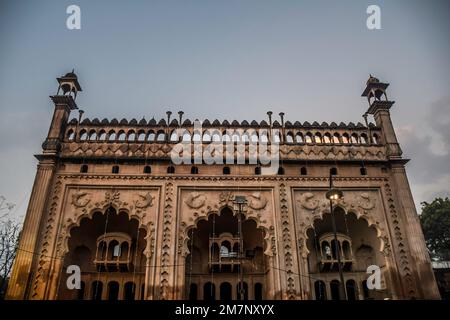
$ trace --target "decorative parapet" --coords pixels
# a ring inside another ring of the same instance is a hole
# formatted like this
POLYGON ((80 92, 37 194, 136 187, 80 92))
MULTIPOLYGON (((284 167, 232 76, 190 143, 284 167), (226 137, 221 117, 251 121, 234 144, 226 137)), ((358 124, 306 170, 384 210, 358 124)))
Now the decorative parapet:
POLYGON ((74 118, 67 127, 61 148, 61 157, 83 157, 100 158, 104 157, 169 158, 174 145, 181 142, 186 143, 201 144, 204 150, 211 142, 227 144, 233 144, 234 152, 239 153, 245 152, 247 159, 249 152, 257 152, 256 148, 249 148, 261 142, 270 144, 275 143, 280 144, 280 159, 285 160, 349 160, 382 161, 386 160, 385 148, 381 140, 381 129, 371 124, 366 127, 360 123, 356 124, 317 123, 297 122, 293 124, 288 121, 281 126, 276 120, 270 127, 265 121, 258 122, 254 121, 250 123, 244 120, 240 123, 236 121, 231 122, 214 120, 211 124, 207 119, 198 127, 193 125, 190 120, 185 120, 180 127, 176 119, 169 124, 163 119, 158 122, 153 119, 148 122, 144 119, 140 121, 123 119, 119 122, 114 118, 111 122, 106 119, 101 121, 85 119, 79 124, 74 118))

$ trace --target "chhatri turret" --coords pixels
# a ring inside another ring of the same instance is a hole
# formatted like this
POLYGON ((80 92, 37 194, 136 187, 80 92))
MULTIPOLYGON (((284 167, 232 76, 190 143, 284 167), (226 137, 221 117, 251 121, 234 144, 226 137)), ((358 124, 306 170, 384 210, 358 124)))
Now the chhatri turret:
POLYGON ((60 143, 64 135, 66 125, 71 111, 79 108, 77 106, 75 101, 77 97, 77 93, 82 90, 77 77, 73 69, 71 72, 67 73, 63 76, 57 78, 58 84, 59 84, 56 95, 50 96, 55 106, 54 113, 47 137, 43 145, 44 153, 53 153, 58 151, 60 143))
POLYGON ((388 100, 386 90, 390 83, 385 83, 381 82, 376 78, 370 75, 366 83, 366 87, 361 95, 368 98, 369 107, 366 113, 373 115, 377 126, 379 126, 382 130, 382 142, 387 146, 387 154, 390 159, 401 158, 402 152, 395 134, 390 115, 390 109, 396 101, 388 100))

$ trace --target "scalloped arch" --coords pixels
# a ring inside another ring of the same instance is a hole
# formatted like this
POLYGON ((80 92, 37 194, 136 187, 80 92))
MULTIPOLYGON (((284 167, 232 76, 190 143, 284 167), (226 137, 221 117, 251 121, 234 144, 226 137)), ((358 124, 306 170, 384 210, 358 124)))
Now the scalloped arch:
MULTIPOLYGON (((343 210, 345 215, 353 214, 356 216, 357 220, 362 219, 367 223, 367 228, 374 227, 377 237, 380 241, 379 251, 383 252, 386 246, 385 240, 386 236, 383 230, 379 226, 379 222, 374 219, 373 218, 363 214, 360 210, 354 208, 347 210, 344 206, 340 205, 336 205, 334 208, 340 207, 343 210)), ((301 232, 303 237, 304 237, 305 241, 309 239, 307 233, 310 229, 314 229, 314 223, 317 221, 323 221, 325 214, 329 214, 330 210, 325 209, 321 211, 311 219, 311 223, 305 226, 301 232)), ((304 248, 307 256, 310 252, 306 246, 304 248)))
MULTIPOLYGON (((191 230, 198 228, 198 223, 201 221, 207 221, 209 217, 214 214, 220 215, 224 209, 228 209, 232 212, 234 217, 236 215, 234 210, 228 205, 224 205, 222 206, 218 206, 213 209, 209 209, 206 214, 197 215, 192 221, 189 225, 184 226, 183 234, 182 238, 183 244, 182 242, 183 252, 186 254, 183 256, 187 256, 190 252, 188 245, 189 237, 188 235, 191 230)), ((264 254, 269 256, 272 255, 270 251, 271 246, 270 241, 271 237, 271 233, 269 229, 261 223, 257 217, 250 215, 253 210, 247 210, 247 212, 243 214, 246 220, 251 220, 255 222, 257 229, 262 229, 264 232, 264 241, 266 246, 264 254)))
POLYGON ((105 215, 107 208, 113 207, 117 215, 121 213, 126 213, 129 221, 134 220, 138 222, 139 229, 144 229, 146 232, 146 238, 150 237, 149 236, 149 229, 148 225, 143 224, 141 218, 135 213, 131 214, 128 208, 121 207, 113 203, 111 204, 106 204, 103 206, 99 206, 83 213, 76 217, 76 220, 69 220, 64 224, 62 233, 61 238, 61 251, 60 255, 63 256, 68 252, 68 244, 71 237, 71 231, 75 228, 80 227, 81 221, 85 219, 92 220, 94 213, 101 213, 101 215, 105 215))

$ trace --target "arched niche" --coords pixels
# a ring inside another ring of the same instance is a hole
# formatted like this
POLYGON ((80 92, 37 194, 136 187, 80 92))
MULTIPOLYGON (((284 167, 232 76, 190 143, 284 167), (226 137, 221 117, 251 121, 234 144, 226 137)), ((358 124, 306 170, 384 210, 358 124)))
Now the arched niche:
MULTIPOLYGON (((194 283, 196 288, 203 288, 207 279, 217 289, 216 296, 220 296, 220 287, 222 283, 229 282, 232 287, 236 288, 239 273, 242 268, 245 280, 249 283, 259 283, 261 287, 257 298, 262 298, 266 285, 266 275, 268 271, 268 256, 264 253, 266 249, 266 231, 263 227, 259 227, 254 219, 249 219, 241 213, 241 229, 239 225, 239 217, 230 207, 223 207, 217 212, 212 212, 206 216, 198 219, 187 231, 187 254, 185 258, 185 277, 186 299, 194 294, 189 292, 194 283)), ((237 298, 235 291, 226 289, 227 297, 233 292, 233 299, 237 298)), ((251 290, 247 298, 252 299, 256 298, 251 290)), ((208 291, 213 287, 208 285, 208 291)))
MULTIPOLYGON (((118 210, 111 205, 102 210, 97 210, 79 217, 76 223, 67 226, 66 252, 63 256, 63 266, 60 271, 61 283, 65 283, 67 277, 66 268, 70 265, 80 265, 82 279, 87 288, 91 288, 93 281, 100 281, 103 291, 95 295, 95 299, 107 299, 109 295, 108 284, 101 279, 106 279, 120 283, 126 274, 134 275, 137 283, 144 283, 145 269, 147 258, 145 253, 147 246, 147 231, 136 218, 132 218, 126 210, 118 210)), ((59 286, 58 299, 75 299, 74 290, 68 290, 66 286, 59 286)), ((119 296, 118 300, 124 298, 119 296)), ((96 288, 100 285, 96 283, 96 288)))

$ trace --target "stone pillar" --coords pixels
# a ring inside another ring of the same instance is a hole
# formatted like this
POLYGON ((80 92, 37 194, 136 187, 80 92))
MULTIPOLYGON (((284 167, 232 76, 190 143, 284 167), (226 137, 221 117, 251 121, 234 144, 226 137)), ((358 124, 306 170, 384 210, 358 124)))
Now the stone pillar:
POLYGON ((403 163, 392 163, 392 177, 395 184, 396 195, 401 208, 400 212, 402 216, 410 250, 412 259, 415 264, 418 288, 421 292, 421 299, 440 299, 440 295, 438 290, 433 271, 431 266, 431 262, 428 251, 425 244, 425 241, 411 192, 405 169, 403 163))
POLYGON ((118 300, 124 300, 124 286, 126 282, 127 279, 122 279, 122 280, 119 284, 118 300))
POLYGON ((306 257, 302 254, 299 254, 300 259, 299 263, 300 267, 300 271, 301 277, 300 279, 302 291, 302 299, 307 300, 312 299, 314 295, 312 291, 311 282, 309 278, 309 274, 307 256, 306 257))
MULTIPOLYGON (((47 300, 59 300, 59 289, 62 287, 67 285, 66 282, 67 278, 65 274, 63 274, 63 269, 65 272, 63 265, 63 259, 54 259, 53 264, 50 270, 54 271, 49 273, 48 280, 48 284, 45 288, 44 299, 47 300)), ((89 285, 85 280, 85 286, 89 285)), ((85 287, 85 296, 86 294, 87 287, 85 287)))
POLYGON ((297 299, 301 299, 301 293, 302 291, 299 273, 300 271, 298 257, 297 246, 295 238, 294 219, 293 213, 290 209, 292 202, 290 195, 290 191, 284 182, 279 184, 279 198, 274 201, 279 201, 279 213, 275 215, 280 222, 278 228, 280 233, 279 235, 282 258, 282 267, 284 275, 282 282, 282 295, 281 299, 292 300, 297 299))
POLYGON ((326 296, 326 300, 332 300, 332 296, 331 291, 330 282, 324 280, 325 286, 326 296))
MULTIPOLYGON (((396 262, 392 261, 392 257, 386 257, 385 261, 386 265, 386 268, 384 274, 387 289, 390 294, 392 299, 396 300, 400 299, 402 290, 401 289, 401 284, 399 279, 398 278, 398 270, 399 269, 395 268, 395 263, 396 262)), ((361 292, 360 297, 363 293, 363 289, 361 286, 361 292)), ((391 253, 391 255, 393 254, 395 253, 391 253)))
POLYGON ((157 231, 155 235, 156 243, 155 248, 159 248, 155 252, 155 258, 156 264, 154 270, 155 276, 153 286, 153 295, 150 295, 152 299, 165 300, 174 299, 174 280, 176 247, 176 230, 175 219, 176 209, 175 211, 176 191, 173 182, 165 182, 163 194, 162 195, 163 203, 162 211, 157 221, 158 225, 157 231))
POLYGON ((153 299, 153 290, 151 290, 150 285, 154 283, 154 279, 153 275, 154 275, 152 266, 153 266, 152 262, 152 258, 147 256, 146 261, 145 275, 144 282, 144 300, 151 299, 153 299))
POLYGON ((29 202, 25 220, 21 233, 19 245, 16 257, 14 263, 10 280, 6 297, 8 299, 27 299, 28 289, 30 282, 33 277, 33 273, 32 266, 34 262, 38 257, 36 253, 36 248, 39 232, 49 190, 51 185, 55 170, 55 161, 50 159, 39 163, 32 191, 29 202))

